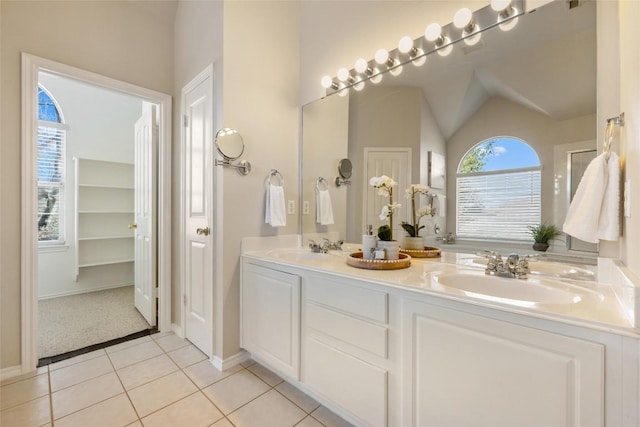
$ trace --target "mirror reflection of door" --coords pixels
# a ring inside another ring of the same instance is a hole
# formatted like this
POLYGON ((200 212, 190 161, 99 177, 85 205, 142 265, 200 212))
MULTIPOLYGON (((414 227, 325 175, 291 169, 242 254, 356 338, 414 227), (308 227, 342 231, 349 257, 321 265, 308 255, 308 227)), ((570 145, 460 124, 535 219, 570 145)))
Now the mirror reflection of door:
POLYGON ((141 99, 58 75, 40 72, 39 83, 44 95, 38 109, 56 109, 63 122, 55 126, 39 120, 38 132, 38 190, 39 198, 38 227, 38 324, 39 358, 51 357, 149 329, 156 325, 155 274, 155 184, 158 116, 154 107, 141 99), (57 145, 40 130, 48 127, 61 131, 57 145), (55 170, 59 180, 52 182, 43 182, 47 170, 55 170), (144 297, 134 299, 134 288, 139 288, 144 297))
MULTIPOLYGON (((586 150, 582 151, 568 152, 568 165, 570 172, 568 183, 569 197, 569 201, 573 200, 576 190, 585 170, 592 160, 596 158, 597 154, 597 150, 586 150)), ((569 235, 567 235, 567 249, 586 252, 598 252, 598 247, 596 243, 585 242, 569 235)))

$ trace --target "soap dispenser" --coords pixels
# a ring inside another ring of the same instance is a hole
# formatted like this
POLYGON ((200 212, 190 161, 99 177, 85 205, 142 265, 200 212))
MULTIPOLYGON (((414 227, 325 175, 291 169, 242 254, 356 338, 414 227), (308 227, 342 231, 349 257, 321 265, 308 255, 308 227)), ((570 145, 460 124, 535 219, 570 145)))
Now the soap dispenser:
POLYGON ((372 225, 368 225, 365 233, 362 238, 362 243, 363 259, 373 259, 373 252, 376 248, 377 244, 377 237, 373 233, 373 229, 372 225))

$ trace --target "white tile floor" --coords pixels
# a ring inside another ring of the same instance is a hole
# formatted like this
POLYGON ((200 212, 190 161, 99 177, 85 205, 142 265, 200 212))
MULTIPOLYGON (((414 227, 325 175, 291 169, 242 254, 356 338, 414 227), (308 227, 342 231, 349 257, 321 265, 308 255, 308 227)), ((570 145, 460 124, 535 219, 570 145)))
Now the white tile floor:
POLYGON ((261 365, 248 362, 221 373, 215 369, 201 352, 187 341, 170 333, 153 335, 120 344, 40 368, 32 374, 3 381, 0 390, 1 427, 30 427, 51 426, 62 427, 189 426, 239 427, 244 426, 275 427, 287 426, 310 427, 326 426, 334 427, 351 425, 261 365))

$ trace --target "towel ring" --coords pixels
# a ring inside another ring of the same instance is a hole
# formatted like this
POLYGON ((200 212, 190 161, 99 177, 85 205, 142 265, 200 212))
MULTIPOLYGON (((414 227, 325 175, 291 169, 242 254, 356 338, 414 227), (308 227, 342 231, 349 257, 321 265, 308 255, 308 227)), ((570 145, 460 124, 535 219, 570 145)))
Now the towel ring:
POLYGON ((276 169, 271 169, 270 173, 268 177, 268 182, 273 185, 282 186, 284 185, 284 179, 282 174, 276 169), (273 178, 274 177, 278 178, 278 182, 277 184, 273 184, 271 179, 273 178))
POLYGON ((324 178, 322 177, 318 177, 316 181, 316 191, 322 191, 320 187, 323 182, 325 186, 324 190, 329 190, 329 185, 328 181, 324 178))
POLYGON ((611 148, 613 140, 614 134, 615 125, 624 126, 625 122, 624 112, 619 115, 619 116, 607 119, 607 126, 605 131, 605 135, 603 151, 607 154, 607 159, 611 152, 611 148))

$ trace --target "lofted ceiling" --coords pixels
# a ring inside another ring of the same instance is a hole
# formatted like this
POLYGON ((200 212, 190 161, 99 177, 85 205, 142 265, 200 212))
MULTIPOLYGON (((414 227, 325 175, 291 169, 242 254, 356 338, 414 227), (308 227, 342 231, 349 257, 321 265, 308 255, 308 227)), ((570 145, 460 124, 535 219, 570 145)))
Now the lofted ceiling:
POLYGON ((517 27, 506 33, 496 27, 484 32, 480 43, 474 46, 457 43, 451 54, 445 57, 434 54, 429 55, 426 64, 420 67, 407 64, 399 77, 385 76, 382 84, 386 86, 420 86, 444 137, 448 139, 490 98, 499 96, 559 121, 596 113, 596 1, 583 1, 579 7, 570 10, 566 1, 556 1, 520 17, 517 27))

